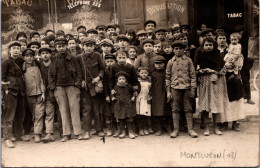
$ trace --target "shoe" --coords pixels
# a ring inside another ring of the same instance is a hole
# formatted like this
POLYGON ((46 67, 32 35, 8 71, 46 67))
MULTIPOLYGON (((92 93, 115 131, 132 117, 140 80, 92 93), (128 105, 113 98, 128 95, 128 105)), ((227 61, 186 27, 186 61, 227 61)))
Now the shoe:
POLYGON ((93 129, 90 131, 92 136, 93 135, 94 135, 98 132, 94 129, 93 129))
POLYGON ((36 134, 35 136, 34 134, 34 142, 36 143, 40 143, 41 141, 40 135, 36 134))
POLYGON ((151 129, 153 128, 148 128, 148 132, 149 134, 153 134, 155 132, 151 129))
POLYGON ((204 136, 209 136, 210 135, 209 126, 207 125, 205 125, 204 134, 204 136))
POLYGON ((135 137, 138 137, 138 135, 135 131, 134 133, 135 137))
POLYGON ((106 135, 108 136, 112 136, 112 130, 111 129, 107 129, 107 131, 106 135))
POLYGON ((232 127, 233 130, 239 132, 240 131, 239 126, 238 124, 233 124, 232 127))
POLYGON ((118 137, 120 133, 120 131, 118 130, 116 130, 113 136, 114 137, 118 137))
POLYGON ((145 134, 144 135, 144 131, 145 130, 141 129, 140 128, 139 133, 140 136, 144 136, 145 134))
POLYGON ((188 132, 191 137, 193 138, 197 138, 198 137, 197 133, 193 130, 189 130, 188 132))
POLYGON ((41 141, 44 143, 52 142, 55 141, 54 136, 52 134, 48 133, 44 138, 43 137, 41 141))
POLYGON ((129 131, 129 138, 131 139, 135 139, 135 135, 134 135, 133 131, 129 131))
MULTIPOLYGON (((19 140, 23 140, 22 141, 26 142, 30 141, 30 136, 28 135, 24 135, 20 137, 19 140)), ((18 140, 18 139, 17 138, 17 140, 18 140)))
POLYGON ((158 136, 162 135, 162 131, 160 130, 158 130, 155 134, 155 136, 158 136))
POLYGON ((12 135, 11 140, 13 142, 14 142, 18 139, 13 135, 12 135))
POLYGON ((215 134, 218 135, 222 135, 222 133, 216 126, 214 129, 215 134))
POLYGON ((174 130, 170 135, 171 138, 176 138, 178 136, 179 132, 179 131, 174 130))
POLYGON ((15 146, 11 140, 5 140, 5 146, 8 148, 15 148, 15 146))
POLYGON ((98 131, 98 136, 100 137, 104 137, 105 135, 103 131, 98 131))
POLYGON ((249 100, 248 98, 247 103, 252 105, 256 103, 250 99, 249 100))
POLYGON ((125 138, 125 135, 126 133, 124 129, 121 134, 120 133, 119 138, 122 138, 120 139, 125 138))
POLYGON ((145 135, 149 135, 149 133, 147 129, 145 129, 143 130, 145 135))
POLYGON ((89 132, 85 132, 83 138, 85 140, 89 140, 90 138, 90 133, 89 132))
POLYGON ((84 140, 84 136, 83 138, 82 134, 78 135, 77 134, 77 139, 80 140, 84 140))
POLYGON ((62 142, 66 142, 70 139, 69 135, 64 135, 61 141, 62 142))

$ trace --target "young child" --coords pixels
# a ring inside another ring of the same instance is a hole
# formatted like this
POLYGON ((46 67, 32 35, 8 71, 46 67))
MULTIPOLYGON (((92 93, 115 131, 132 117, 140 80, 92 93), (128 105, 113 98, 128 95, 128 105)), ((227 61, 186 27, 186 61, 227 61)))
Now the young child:
POLYGON ((148 128, 148 118, 151 118, 151 98, 152 100, 151 93, 151 83, 150 79, 148 75, 149 73, 148 68, 144 67, 139 67, 138 70, 138 79, 140 83, 141 87, 140 91, 136 99, 136 110, 139 120, 138 118, 139 135, 143 136, 144 135, 149 135, 148 128))
POLYGON ((129 84, 128 83, 128 79, 129 77, 127 73, 123 71, 121 71, 116 74, 116 80, 117 82, 115 87, 114 88, 114 94, 112 91, 112 101, 114 101, 114 109, 115 117, 119 122, 121 135, 120 133, 119 138, 124 138, 126 134, 125 128, 126 126, 126 121, 127 123, 128 130, 129 134, 129 137, 134 140, 135 136, 133 130, 133 117, 135 117, 136 113, 133 107, 133 103, 135 100, 135 95, 138 94, 134 91, 135 89, 129 84))
POLYGON ((166 91, 165 88, 165 58, 162 56, 157 56, 156 58, 155 56, 154 63, 155 68, 154 70, 151 74, 151 84, 152 82, 151 89, 153 97, 151 106, 152 108, 152 116, 154 117, 155 121, 155 126, 157 127, 157 131, 155 133, 156 136, 158 136, 162 135, 162 118, 165 114, 166 91))
POLYGON ((235 77, 233 76, 236 75, 237 76, 239 71, 242 68, 243 64, 243 55, 241 53, 242 48, 240 43, 239 42, 239 41, 241 37, 239 33, 233 33, 230 35, 230 39, 231 43, 229 46, 228 53, 227 53, 224 58, 226 68, 227 66, 227 71, 230 72, 234 72, 234 75, 233 75, 232 75, 227 79, 229 80, 235 77))
MULTIPOLYGON (((55 108, 53 102, 54 104, 55 100, 54 93, 53 95, 51 91, 50 94, 48 89, 46 89, 44 107, 46 115, 45 119, 45 123, 46 131, 47 135, 43 138, 42 137, 42 142, 46 143, 55 141, 54 137, 53 132, 54 134, 54 118, 55 108)), ((42 59, 41 65, 42 75, 45 87, 46 88, 48 88, 48 73, 51 62, 51 49, 49 48, 40 48, 39 53, 41 56, 41 61, 42 59)))
POLYGON ((131 45, 128 47, 128 56, 130 57, 127 58, 126 63, 128 63, 134 66, 134 63, 137 56, 137 48, 135 46, 131 45))
POLYGON ((196 75, 193 63, 191 59, 184 54, 184 45, 181 41, 177 40, 172 45, 175 56, 168 62, 166 70, 166 80, 167 98, 168 100, 172 98, 173 99, 172 104, 172 111, 174 130, 170 135, 170 137, 175 138, 178 136, 179 130, 179 121, 180 113, 182 109, 184 110, 187 122, 188 130, 189 135, 193 138, 196 138, 197 136, 196 132, 193 130, 192 113, 192 100, 195 96, 196 80, 196 75))
POLYGON ((45 87, 42 76, 41 72, 40 65, 35 59, 35 52, 31 49, 27 49, 22 53, 23 59, 24 57, 23 71, 25 71, 24 76, 26 90, 26 94, 30 109, 33 115, 34 126, 34 130, 35 140, 34 138, 35 143, 39 143, 41 140, 41 136, 43 129, 43 121, 44 111, 45 91, 45 87))

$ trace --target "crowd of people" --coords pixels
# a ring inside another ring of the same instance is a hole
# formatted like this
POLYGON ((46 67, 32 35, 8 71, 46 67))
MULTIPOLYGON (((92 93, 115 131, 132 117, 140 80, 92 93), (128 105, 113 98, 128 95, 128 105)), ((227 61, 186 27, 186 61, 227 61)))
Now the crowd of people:
POLYGON ((129 138, 133 139, 138 136, 153 134, 159 136, 167 132, 171 138, 177 138, 180 131, 186 132, 193 138, 199 137, 194 129, 193 116, 197 108, 201 114, 201 127, 204 131, 205 137, 210 135, 210 123, 213 122, 213 130, 215 134, 222 135, 222 131, 228 129, 228 122, 232 122, 232 128, 235 132, 240 130, 238 121, 246 117, 242 107, 245 98, 249 104, 254 104, 250 95, 249 73, 251 61, 247 57, 247 42, 243 34, 243 28, 238 28, 228 36, 222 26, 214 29, 204 27, 198 32, 197 43, 192 36, 189 24, 171 28, 159 28, 154 20, 149 20, 144 23, 144 30, 135 31, 131 29, 121 32, 119 25, 99 25, 94 29, 87 30, 84 25, 77 27, 77 34, 65 34, 63 30, 53 31, 48 29, 43 36, 36 31, 27 36, 26 32, 19 32, 15 41, 10 42, 8 49, 8 58, 2 59, 2 136, 7 147, 11 148, 15 147, 13 141, 30 141, 30 135, 33 127, 33 138, 36 143, 42 142, 46 143, 55 141, 54 134, 54 123, 57 122, 63 143, 69 141, 73 134, 80 140, 89 140, 92 135, 125 138, 127 134, 129 138), (198 100, 198 107, 196 107, 196 96, 198 100))

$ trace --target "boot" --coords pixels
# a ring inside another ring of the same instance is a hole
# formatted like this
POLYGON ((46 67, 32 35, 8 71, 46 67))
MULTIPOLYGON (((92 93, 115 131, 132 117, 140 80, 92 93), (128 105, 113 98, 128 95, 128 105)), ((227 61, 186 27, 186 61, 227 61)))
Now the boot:
POLYGON ((192 113, 190 112, 186 112, 185 114, 186 118, 188 131, 189 135, 193 138, 197 138, 198 136, 196 132, 195 132, 193 128, 192 113))
POLYGON ((118 124, 116 126, 116 130, 113 136, 114 137, 118 137, 120 133, 120 126, 119 122, 115 123, 118 124))
POLYGON ((15 146, 11 140, 5 140, 5 146, 8 148, 15 148, 15 146))
POLYGON ((240 131, 239 127, 239 123, 238 125, 237 121, 233 121, 232 128, 233 130, 239 132, 240 131))
POLYGON ((112 134, 111 123, 107 123, 107 134, 106 132, 107 136, 112 136, 112 134))
POLYGON ((42 142, 41 141, 40 135, 37 134, 33 137, 35 137, 34 140, 35 144, 36 143, 42 142))
POLYGON ((120 139, 125 138, 126 133, 125 130, 125 126, 124 121, 120 121, 120 127, 121 135, 120 133, 119 138, 122 138, 120 139))
POLYGON ((129 134, 129 138, 134 139, 135 137, 133 130, 133 127, 132 122, 127 122, 128 130, 129 134))
POLYGON ((170 135, 171 138, 176 138, 178 136, 179 130, 179 118, 180 114, 177 112, 173 112, 172 114, 173 120, 174 130, 170 135))
POLYGON ((156 117, 156 124, 158 129, 156 133, 154 134, 157 136, 163 135, 162 134, 162 130, 161 119, 158 117, 156 117))

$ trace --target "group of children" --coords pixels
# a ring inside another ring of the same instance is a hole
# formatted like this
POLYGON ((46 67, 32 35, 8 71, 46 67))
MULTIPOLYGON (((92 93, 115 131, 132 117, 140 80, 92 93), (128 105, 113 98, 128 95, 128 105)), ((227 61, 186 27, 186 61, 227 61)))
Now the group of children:
POLYGON ((195 103, 196 91, 198 86, 199 108, 202 113, 205 130, 204 135, 209 135, 208 123, 213 113, 214 132, 218 135, 222 134, 217 125, 219 116, 226 112, 227 91, 225 89, 225 71, 230 72, 229 80, 238 76, 243 62, 239 41, 240 37, 238 33, 231 34, 231 43, 227 54, 223 60, 216 47, 215 37, 212 30, 208 29, 200 34, 204 41, 197 50, 191 43, 190 29, 188 25, 168 29, 156 28, 156 22, 149 20, 144 25, 145 29, 137 32, 128 29, 125 34, 119 34, 120 26, 110 25, 106 26, 100 25, 87 31, 85 26, 78 26, 77 31, 77 36, 70 34, 66 34, 61 30, 56 32, 48 29, 42 38, 37 31, 30 34, 30 42, 27 46, 27 34, 21 31, 17 36, 17 41, 11 42, 9 46, 9 57, 2 61, 2 85, 3 115, 2 120, 3 136, 7 147, 14 147, 13 141, 20 140, 29 141, 30 139, 24 128, 25 116, 27 109, 32 113, 34 139, 36 143, 54 141, 54 119, 56 114, 62 127, 62 142, 68 141, 72 134, 71 127, 79 140, 90 139, 92 134, 91 129, 94 125, 96 134, 101 137, 105 136, 104 129, 106 127, 106 135, 123 138, 128 134, 131 139, 148 134, 162 135, 166 124, 166 129, 172 138, 176 138, 180 130, 180 122, 186 121, 188 134, 194 138, 199 137, 194 130, 192 114, 196 111, 195 103), (47 133, 43 138, 43 132, 47 133))

